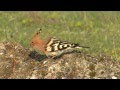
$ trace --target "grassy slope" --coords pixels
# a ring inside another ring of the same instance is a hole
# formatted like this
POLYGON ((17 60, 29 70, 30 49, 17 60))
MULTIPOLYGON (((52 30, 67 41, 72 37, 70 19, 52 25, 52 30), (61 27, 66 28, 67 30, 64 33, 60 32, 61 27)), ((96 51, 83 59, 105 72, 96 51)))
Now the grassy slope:
POLYGON ((25 48, 29 48, 30 47, 29 44, 31 38, 36 31, 40 28, 44 29, 43 30, 42 35, 41 33, 42 38, 50 37, 51 36, 55 36, 60 39, 66 40, 72 42, 91 47, 90 49, 84 51, 86 52, 95 55, 102 53, 104 53, 110 55, 118 60, 120 60, 120 54, 119 56, 120 50, 119 46, 120 40, 119 41, 120 36, 120 32, 119 28, 120 24, 120 12, 102 12, 98 11, 100 12, 0 12, 0 40, 1 42, 6 41, 16 41, 21 43, 25 48))

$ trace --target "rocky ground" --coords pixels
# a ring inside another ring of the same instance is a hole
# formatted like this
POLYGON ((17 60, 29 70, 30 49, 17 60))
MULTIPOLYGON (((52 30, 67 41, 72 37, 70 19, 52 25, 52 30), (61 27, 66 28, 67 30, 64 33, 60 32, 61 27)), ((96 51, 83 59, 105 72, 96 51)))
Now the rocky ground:
POLYGON ((103 55, 93 56, 87 54, 74 52, 76 53, 74 53, 66 54, 54 60, 53 59, 49 59, 45 56, 38 53, 34 51, 31 51, 22 47, 19 43, 3 42, 5 43, 0 43, 0 78, 3 79, 120 79, 120 62, 116 60, 115 60, 110 56, 103 55))

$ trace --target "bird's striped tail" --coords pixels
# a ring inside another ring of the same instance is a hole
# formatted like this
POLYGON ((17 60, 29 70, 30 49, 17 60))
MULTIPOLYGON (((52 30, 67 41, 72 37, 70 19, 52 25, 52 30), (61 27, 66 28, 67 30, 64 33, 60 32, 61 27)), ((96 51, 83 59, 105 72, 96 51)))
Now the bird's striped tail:
POLYGON ((73 44, 72 43, 71 48, 89 48, 91 47, 83 46, 82 46, 78 44, 73 44))

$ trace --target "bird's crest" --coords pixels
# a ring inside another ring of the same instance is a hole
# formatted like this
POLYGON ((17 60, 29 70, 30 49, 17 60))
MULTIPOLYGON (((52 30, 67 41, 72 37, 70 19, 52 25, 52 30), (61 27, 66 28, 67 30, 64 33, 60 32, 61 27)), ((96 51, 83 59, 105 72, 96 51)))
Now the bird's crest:
POLYGON ((40 38, 37 36, 41 33, 42 29, 38 30, 40 31, 37 31, 33 37, 33 39, 36 38, 40 38))
POLYGON ((39 30, 39 31, 35 33, 36 34, 32 37, 31 41, 31 45, 36 45, 34 44, 40 41, 39 39, 39 36, 37 36, 41 33, 42 29, 39 30))
POLYGON ((40 30, 35 34, 38 35, 41 33, 42 29, 40 27, 40 30))

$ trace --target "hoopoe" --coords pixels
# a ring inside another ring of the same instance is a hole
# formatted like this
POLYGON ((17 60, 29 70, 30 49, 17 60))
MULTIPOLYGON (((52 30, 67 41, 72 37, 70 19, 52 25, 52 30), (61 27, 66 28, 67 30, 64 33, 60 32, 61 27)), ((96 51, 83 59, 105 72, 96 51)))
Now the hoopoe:
POLYGON ((47 57, 51 57, 54 58, 68 52, 74 51, 74 49, 79 48, 88 48, 90 47, 81 46, 78 44, 73 43, 65 41, 58 40, 57 38, 53 37, 47 40, 40 39, 39 36, 39 35, 41 31, 41 30, 40 28, 39 32, 38 32, 32 37, 30 45, 31 45, 31 47, 35 49, 44 53, 47 57))

